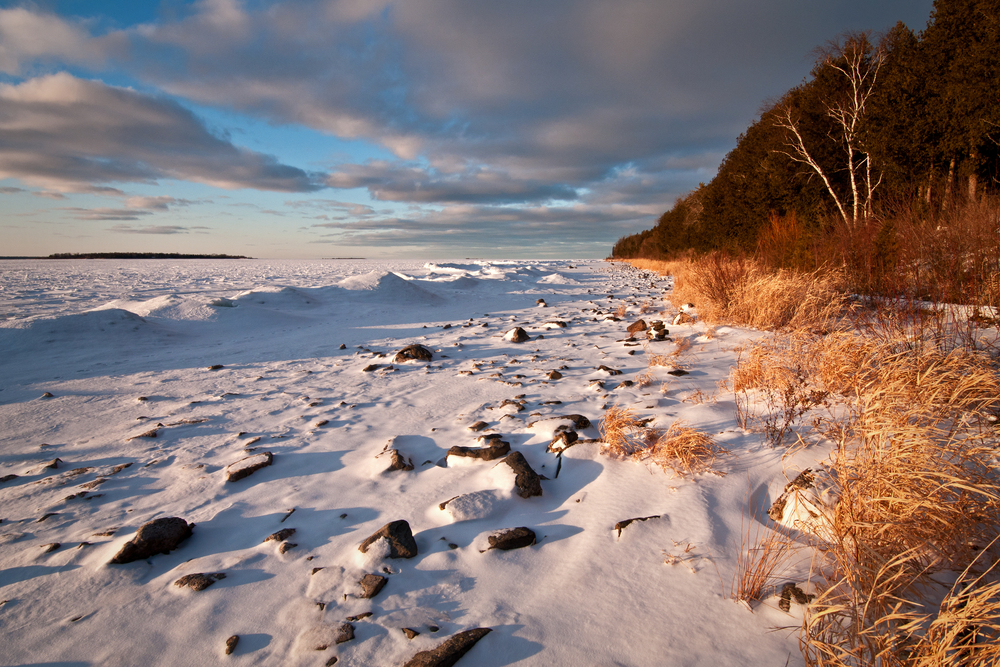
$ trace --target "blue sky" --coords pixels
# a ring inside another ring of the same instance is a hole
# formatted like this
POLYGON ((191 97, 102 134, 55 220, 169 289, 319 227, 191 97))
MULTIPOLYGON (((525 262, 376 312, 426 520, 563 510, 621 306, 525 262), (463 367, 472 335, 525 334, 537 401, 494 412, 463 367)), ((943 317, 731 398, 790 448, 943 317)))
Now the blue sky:
POLYGON ((152 1, 49 0, 0 3, 0 255, 45 255, 57 252, 146 251, 244 254, 259 257, 512 257, 604 257, 618 237, 650 227, 678 196, 712 178, 722 159, 765 102, 802 81, 812 67, 812 50, 848 30, 884 30, 900 20, 917 30, 925 27, 932 0, 830 1, 800 0, 567 0, 484 2, 465 0, 242 0, 152 1))

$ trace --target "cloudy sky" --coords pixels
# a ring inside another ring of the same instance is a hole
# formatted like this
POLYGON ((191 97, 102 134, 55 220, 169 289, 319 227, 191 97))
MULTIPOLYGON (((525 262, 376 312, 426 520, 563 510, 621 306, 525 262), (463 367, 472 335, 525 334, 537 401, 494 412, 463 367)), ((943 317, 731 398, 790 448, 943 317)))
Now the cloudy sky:
POLYGON ((811 68, 814 48, 848 30, 884 30, 900 20, 918 31, 926 25, 932 0, 199 0, 48 0, 0 2, 0 255, 45 255, 56 252, 147 251, 245 254, 257 257, 604 257, 617 237, 650 227, 677 197, 713 177, 721 160, 765 103, 803 80, 811 68))

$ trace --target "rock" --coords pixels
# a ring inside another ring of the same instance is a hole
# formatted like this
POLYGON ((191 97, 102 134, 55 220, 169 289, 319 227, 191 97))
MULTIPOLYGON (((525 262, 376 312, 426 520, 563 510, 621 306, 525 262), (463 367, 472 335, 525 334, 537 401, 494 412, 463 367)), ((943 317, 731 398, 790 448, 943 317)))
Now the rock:
POLYGON ((208 367, 207 370, 213 371, 223 369, 224 365, 219 364, 215 364, 208 367))
POLYGON ((536 300, 536 305, 539 306, 543 307, 547 305, 545 300, 542 298, 540 298, 536 300))
POLYGON ((173 583, 178 587, 188 587, 196 591, 202 591, 216 582, 226 577, 225 573, 220 572, 208 574, 203 573, 189 574, 184 576, 173 583))
POLYGON ((489 549, 510 550, 522 548, 535 544, 536 540, 536 535, 532 530, 526 527, 519 527, 517 528, 503 530, 489 536, 488 539, 490 545, 489 549))
POLYGON ((634 522, 638 522, 661 518, 661 515, 655 515, 651 516, 632 518, 617 522, 614 527, 617 532, 617 536, 620 537, 623 529, 634 522))
POLYGON ((296 528, 285 528, 271 534, 263 541, 264 543, 272 541, 282 542, 296 533, 296 528))
POLYGON ((288 551, 298 546, 297 543, 286 542, 282 542, 278 549, 279 554, 284 554, 288 551))
POLYGON ((814 477, 811 469, 807 468, 797 475, 792 481, 785 485, 783 492, 779 496, 772 504, 767 513, 774 521, 779 522, 783 519, 784 510, 790 496, 797 490, 808 489, 814 487, 814 477))
POLYGON ((468 427, 468 430, 475 432, 479 432, 488 427, 488 423, 483 421, 477 421, 468 427))
POLYGON ((515 485, 519 496, 526 498, 543 495, 539 477, 531 467, 521 453, 516 451, 509 454, 503 461, 515 472, 515 485))
POLYGON ((338 656, 332 656, 325 664, 326 667, 331 667, 336 664, 339 660, 338 656))
POLYGON ((515 327, 504 334, 503 338, 508 341, 516 343, 528 342, 531 339, 522 327, 515 327))
POLYGON ((808 604, 813 600, 815 596, 807 594, 793 582, 788 582, 783 585, 780 594, 780 599, 778 605, 780 610, 789 614, 792 600, 799 604, 804 606, 808 604))
POLYGON ((387 578, 383 576, 375 574, 365 574, 359 582, 363 590, 361 598, 366 599, 374 598, 380 592, 387 582, 387 578))
POLYGON ((233 635, 226 640, 225 647, 225 654, 228 655, 232 654, 234 652, 239 641, 239 635, 233 635))
POLYGON ((558 380, 560 379, 564 376, 556 370, 552 370, 547 375, 548 379, 553 380, 558 380))
POLYGON ((62 463, 61 459, 56 458, 50 462, 42 467, 45 469, 58 469, 60 463, 62 463))
POLYGON ((646 323, 643 319, 639 319, 627 327, 627 331, 630 335, 634 336, 634 334, 641 331, 645 331, 648 327, 646 323))
POLYGON ((402 456, 399 451, 395 449, 389 450, 391 457, 391 461, 389 466, 385 472, 400 471, 412 471, 414 467, 412 460, 408 461, 402 456))
POLYGON ((51 393, 46 391, 41 396, 41 398, 52 398, 55 396, 51 393))
POLYGON ((632 387, 634 383, 631 379, 623 381, 613 388, 613 392, 615 390, 632 387))
POLYGON ((43 545, 43 554, 47 554, 59 549, 62 545, 59 543, 51 543, 49 544, 43 545))
POLYGON ((159 553, 168 553, 191 535, 194 524, 189 524, 183 519, 176 517, 167 517, 153 520, 141 526, 138 530, 135 537, 124 545, 115 557, 111 560, 109 564, 123 564, 148 558, 159 553))
POLYGON ((0 483, 5 483, 9 481, 11 481, 18 478, 18 475, 14 474, 9 474, 7 475, 2 476, 4 477, 0 477, 0 483))
POLYGON ((676 377, 681 377, 691 374, 687 371, 682 369, 675 369, 667 372, 668 374, 676 377))
POLYGON ((421 633, 411 628, 401 628, 402 631, 407 638, 412 640, 412 639, 421 634, 421 633))
POLYGON ((610 375, 614 376, 617 375, 621 375, 622 371, 615 369, 609 367, 605 365, 601 365, 596 369, 598 370, 606 372, 610 375))
POLYGON ((457 634, 432 650, 419 652, 404 665, 404 667, 452 667, 463 656, 481 639, 490 632, 491 628, 475 628, 457 634))
POLYGON ((563 451, 576 443, 579 439, 578 432, 571 430, 566 430, 557 432, 548 446, 546 451, 556 453, 563 451))
POLYGON ((118 473, 132 466, 134 462, 126 462, 128 463, 119 464, 114 466, 109 474, 113 475, 118 473))
POLYGON ((584 416, 579 414, 569 414, 558 417, 560 419, 568 419, 572 421, 576 429, 581 429, 589 428, 591 424, 590 420, 584 416))
POLYGON ((454 446, 449 449, 446 456, 453 456, 479 459, 486 461, 494 460, 502 457, 506 455, 510 452, 510 443, 497 439, 489 439, 487 447, 474 448, 470 447, 454 446))
POLYGON ((378 364, 372 364, 368 365, 361 370, 364 372, 372 372, 382 367, 382 365, 378 364))
POLYGON ((566 328, 568 324, 564 321, 559 321, 549 321, 545 322, 542 326, 547 329, 558 328, 566 328))
POLYGON ((397 352, 393 359, 393 363, 400 363, 408 361, 424 361, 428 362, 432 361, 433 357, 432 351, 420 344, 415 344, 405 347, 397 352))
POLYGON ((263 452, 242 458, 226 467, 227 482, 234 482, 244 478, 261 469, 271 465, 273 461, 273 457, 271 452, 263 452))
POLYGON ((128 438, 128 441, 134 440, 140 438, 157 438, 158 429, 155 428, 148 431, 144 432, 132 437, 128 438))
POLYGON ((353 625, 349 623, 344 623, 339 629, 335 641, 336 644, 340 644, 354 639, 354 631, 355 629, 353 625))
POLYGON ((370 612, 364 612, 360 614, 356 615, 349 616, 344 620, 351 622, 355 622, 372 616, 374 614, 370 612))
POLYGON ((367 553, 368 547, 379 539, 384 537, 389 543, 390 549, 389 558, 411 558, 416 556, 418 552, 416 543, 414 539, 408 522, 404 520, 396 520, 385 525, 366 539, 358 549, 363 553, 367 553))

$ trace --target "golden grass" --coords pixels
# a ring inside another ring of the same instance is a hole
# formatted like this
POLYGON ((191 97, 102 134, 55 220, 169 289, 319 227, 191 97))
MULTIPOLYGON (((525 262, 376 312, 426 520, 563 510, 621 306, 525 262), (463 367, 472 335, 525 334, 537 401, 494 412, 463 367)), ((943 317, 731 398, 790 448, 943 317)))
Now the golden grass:
POLYGON ((762 599, 774 585, 786 565, 793 546, 792 538, 781 532, 773 530, 758 522, 756 517, 750 515, 745 525, 741 527, 741 542, 729 597, 735 600, 747 604, 762 599))

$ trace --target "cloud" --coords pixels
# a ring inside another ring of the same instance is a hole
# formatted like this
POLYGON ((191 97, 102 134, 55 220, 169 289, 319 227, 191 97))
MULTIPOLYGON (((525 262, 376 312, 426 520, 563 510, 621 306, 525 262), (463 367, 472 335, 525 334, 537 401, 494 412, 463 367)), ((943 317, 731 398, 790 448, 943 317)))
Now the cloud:
POLYGON ((26 191, 23 188, 3 186, 5 187, 0 187, 0 194, 14 194, 24 192, 26 191))
POLYGON ((229 189, 244 188, 305 193, 321 188, 307 172, 278 162, 275 158, 238 147, 210 133, 195 115, 174 101, 61 73, 32 79, 18 85, 0 85, 0 178, 13 178, 55 191, 117 193, 122 191, 101 184, 112 182, 154 182, 158 179, 189 180, 229 189))
POLYGON ((128 225, 120 225, 113 226, 107 230, 115 233, 136 234, 148 234, 161 235, 184 234, 189 232, 189 228, 181 226, 154 226, 136 227, 128 225))
POLYGON ((20 74, 26 65, 42 60, 67 60, 74 63, 95 66, 102 64, 109 55, 122 52, 127 42, 126 36, 120 32, 94 38, 85 27, 65 20, 53 14, 33 11, 25 7, 7 9, 0 9, 0 71, 9 74, 20 74))
POLYGON ((63 207, 56 210, 67 211, 74 219, 81 220, 104 220, 108 221, 119 220, 125 221, 130 220, 138 220, 142 216, 152 215, 152 211, 140 210, 129 208, 118 209, 105 207, 89 209, 80 207, 63 207))

